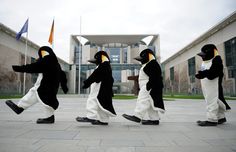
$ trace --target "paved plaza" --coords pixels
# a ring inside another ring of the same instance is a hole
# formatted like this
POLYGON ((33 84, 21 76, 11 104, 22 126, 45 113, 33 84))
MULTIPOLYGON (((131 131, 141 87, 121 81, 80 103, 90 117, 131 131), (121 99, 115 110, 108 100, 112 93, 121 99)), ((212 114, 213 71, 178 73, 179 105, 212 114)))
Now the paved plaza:
MULTIPOLYGON (((0 100, 0 152, 236 152, 236 101, 228 101, 232 108, 232 110, 226 114, 228 123, 214 127, 198 127, 195 122, 200 119, 205 120, 205 104, 203 100, 191 100, 177 99, 173 101, 165 101, 166 113, 161 116, 160 126, 145 126, 125 120, 121 115, 124 113, 133 114, 133 110, 135 106, 136 100, 114 100, 114 106, 118 115, 114 118, 111 118, 108 126, 94 126, 88 123, 80 123, 75 121, 76 116, 85 116, 85 108, 86 98, 74 96, 59 96, 60 105, 55 114, 56 120, 55 124, 36 124, 37 118, 44 117, 43 109, 39 103, 23 112, 21 115, 17 115, 6 106, 4 100, 0 100)), ((18 98, 12 101, 17 102, 18 98)))

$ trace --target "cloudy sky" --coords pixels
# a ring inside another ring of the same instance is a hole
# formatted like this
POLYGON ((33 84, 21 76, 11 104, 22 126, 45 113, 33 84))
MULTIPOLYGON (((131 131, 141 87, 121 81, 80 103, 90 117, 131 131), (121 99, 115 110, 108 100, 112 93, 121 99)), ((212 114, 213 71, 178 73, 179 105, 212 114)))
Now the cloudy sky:
POLYGON ((55 18, 55 27, 54 50, 57 56, 69 62, 69 42, 71 34, 80 34, 80 16, 82 19, 81 34, 160 34, 160 38, 161 60, 163 61, 178 51, 236 10, 236 0, 0 0, 0 22, 12 29, 18 32, 21 28, 28 17, 29 17, 29 39, 41 46, 44 45, 49 45, 48 39, 53 18, 55 18))

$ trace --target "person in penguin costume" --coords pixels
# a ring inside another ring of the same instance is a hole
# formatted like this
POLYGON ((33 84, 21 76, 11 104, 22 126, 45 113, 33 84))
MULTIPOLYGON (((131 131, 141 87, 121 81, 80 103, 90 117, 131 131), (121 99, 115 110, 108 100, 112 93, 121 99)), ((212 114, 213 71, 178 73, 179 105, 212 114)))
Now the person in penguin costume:
POLYGON ((114 80, 112 76, 112 71, 109 58, 106 52, 104 51, 100 51, 95 54, 94 59, 89 60, 89 62, 94 63, 97 65, 97 66, 93 73, 84 82, 83 88, 86 89, 90 87, 91 88, 89 96, 87 100, 86 108, 87 112, 87 113, 86 117, 78 117, 75 119, 79 122, 89 122, 94 125, 108 125, 109 117, 113 117, 117 115, 113 107, 112 100, 113 95, 113 91, 112 89, 114 80))
POLYGON ((139 79, 138 77, 140 90, 138 96, 136 106, 134 111, 135 113, 134 115, 130 115, 124 114, 122 116, 127 119, 135 122, 140 123, 140 122, 144 125, 159 125, 159 112, 164 113, 165 111, 164 104, 162 96, 163 85, 161 68, 154 55, 153 51, 149 49, 144 49, 140 54, 140 56, 135 58, 137 60, 141 62, 142 66, 139 73, 139 79), (151 120, 143 120, 146 114, 147 113, 150 119, 151 120))
POLYGON ((60 64, 59 64, 56 56, 51 48, 47 46, 44 46, 40 48, 38 52, 39 58, 36 62, 29 64, 20 66, 14 65, 12 67, 14 71, 19 72, 34 73, 38 73, 37 81, 36 82, 32 88, 27 92, 24 97, 20 99, 18 103, 16 104, 10 100, 7 100, 6 103, 15 113, 19 114, 21 113, 28 108, 38 102, 42 103, 46 113, 46 118, 39 118, 37 121, 38 124, 41 124, 46 123, 44 124, 54 123, 55 120, 54 115, 54 111, 58 108, 59 104, 59 103, 56 96, 58 91, 59 85, 60 83, 64 93, 68 92, 66 75, 65 75, 64 71, 61 70, 60 64))
POLYGON ((197 121, 198 126, 217 126, 217 124, 222 124, 226 122, 225 111, 231 109, 230 107, 225 100, 223 93, 222 83, 223 75, 224 75, 223 70, 223 65, 222 60, 215 45, 213 44, 206 44, 208 45, 204 45, 201 49, 201 52, 197 54, 202 58, 203 61, 201 65, 201 68, 195 76, 198 79, 200 79, 203 94, 206 102, 207 116, 207 120, 205 121, 197 121))

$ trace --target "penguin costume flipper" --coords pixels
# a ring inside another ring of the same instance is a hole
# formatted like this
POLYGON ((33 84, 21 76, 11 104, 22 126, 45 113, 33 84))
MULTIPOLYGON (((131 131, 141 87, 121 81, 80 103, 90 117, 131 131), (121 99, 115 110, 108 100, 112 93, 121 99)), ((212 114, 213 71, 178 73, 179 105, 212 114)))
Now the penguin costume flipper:
POLYGON ((22 72, 31 73, 43 73, 45 68, 44 69, 44 64, 42 60, 38 60, 37 62, 25 65, 17 66, 19 65, 13 65, 12 67, 15 72, 20 72, 24 73, 22 72))
POLYGON ((92 74, 84 81, 84 86, 83 87, 84 89, 89 88, 91 84, 95 82, 98 83, 102 81, 103 70, 102 65, 99 65, 98 68, 96 68, 92 74))
POLYGON ((223 65, 222 60, 220 56, 216 56, 212 61, 212 64, 209 70, 205 70, 202 72, 206 72, 206 77, 210 80, 212 80, 218 77, 223 77, 223 65))
POLYGON ((163 84, 161 74, 162 74, 161 72, 161 68, 157 61, 153 60, 152 60, 144 67, 143 71, 148 75, 149 79, 148 83, 147 84, 147 90, 150 90, 152 88, 159 88, 157 89, 161 88, 161 89, 163 88, 163 84), (155 84, 160 84, 158 85, 155 84))

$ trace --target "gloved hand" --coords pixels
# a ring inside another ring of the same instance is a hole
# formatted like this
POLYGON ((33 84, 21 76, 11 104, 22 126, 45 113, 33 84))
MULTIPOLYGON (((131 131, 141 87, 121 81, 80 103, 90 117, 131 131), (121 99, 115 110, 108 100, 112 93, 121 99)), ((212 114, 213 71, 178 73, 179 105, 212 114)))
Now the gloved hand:
POLYGON ((12 65, 12 69, 17 72, 21 71, 20 70, 20 66, 16 65, 12 65))
POLYGON ((85 89, 89 88, 90 85, 85 81, 84 82, 84 86, 83 84, 82 88, 85 89))
POLYGON ((66 94, 67 94, 68 90, 68 88, 69 87, 66 86, 62 87, 63 92, 66 94))
POLYGON ((206 77, 206 72, 208 71, 205 70, 203 71, 198 71, 198 73, 194 76, 198 79, 202 79, 206 77))

